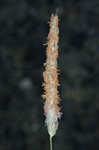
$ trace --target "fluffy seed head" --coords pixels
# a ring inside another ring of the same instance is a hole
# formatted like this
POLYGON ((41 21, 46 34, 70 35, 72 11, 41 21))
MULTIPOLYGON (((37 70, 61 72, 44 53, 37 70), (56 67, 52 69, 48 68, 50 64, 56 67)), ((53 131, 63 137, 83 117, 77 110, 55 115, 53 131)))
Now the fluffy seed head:
POLYGON ((58 51, 58 46, 59 34, 58 21, 58 17, 56 14, 55 17, 52 13, 49 24, 50 26, 50 30, 48 36, 48 45, 46 51, 46 63, 44 64, 45 68, 45 71, 43 72, 44 82, 43 84, 45 93, 44 93, 43 97, 46 101, 45 100, 44 110, 46 118, 46 122, 45 120, 48 130, 48 132, 52 138, 56 133, 56 131, 58 127, 58 117, 59 119, 61 115, 59 105, 58 107, 59 101, 59 96, 57 88, 59 86, 58 79, 57 63, 58 51))

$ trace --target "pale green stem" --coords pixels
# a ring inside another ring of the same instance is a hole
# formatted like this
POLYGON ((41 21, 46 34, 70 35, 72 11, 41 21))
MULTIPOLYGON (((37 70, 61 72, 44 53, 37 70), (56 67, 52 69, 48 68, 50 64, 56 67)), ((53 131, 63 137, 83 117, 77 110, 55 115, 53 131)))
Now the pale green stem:
POLYGON ((52 150, 52 136, 50 136, 50 150, 52 150))

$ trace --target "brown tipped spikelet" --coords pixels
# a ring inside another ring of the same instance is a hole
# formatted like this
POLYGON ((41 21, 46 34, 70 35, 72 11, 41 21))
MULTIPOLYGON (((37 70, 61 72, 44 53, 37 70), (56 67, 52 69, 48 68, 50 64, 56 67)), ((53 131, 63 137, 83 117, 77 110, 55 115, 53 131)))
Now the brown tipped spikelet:
POLYGON ((58 120, 61 116, 60 109, 58 105, 59 103, 59 98, 58 91, 57 87, 59 86, 58 79, 57 61, 58 53, 58 47, 59 35, 58 20, 58 16, 52 14, 50 20, 49 24, 50 28, 50 30, 48 36, 48 44, 46 51, 46 63, 44 64, 45 70, 43 73, 44 81, 44 83, 43 84, 45 93, 44 94, 42 97, 45 99, 44 110, 46 118, 46 122, 45 120, 47 126, 49 135, 52 137, 54 136, 58 127, 58 120))

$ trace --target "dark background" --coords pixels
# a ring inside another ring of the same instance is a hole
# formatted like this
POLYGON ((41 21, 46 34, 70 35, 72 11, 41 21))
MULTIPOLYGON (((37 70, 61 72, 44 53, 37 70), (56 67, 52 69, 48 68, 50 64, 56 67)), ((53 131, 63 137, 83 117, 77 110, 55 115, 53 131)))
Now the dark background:
POLYGON ((45 61, 46 46, 42 45, 46 43, 49 29, 48 23, 51 13, 57 12, 59 16, 60 28, 59 57, 58 61, 60 72, 59 80, 61 84, 59 88, 61 101, 62 114, 63 112, 62 118, 59 122, 59 127, 56 135, 53 139, 53 148, 56 150, 99 150, 99 118, 98 120, 99 112, 99 0, 0 0, 0 150, 49 150, 49 137, 44 122, 45 118, 43 110, 43 104, 44 102, 40 95, 44 93, 42 87, 43 78, 42 74, 44 70, 43 64, 45 61))

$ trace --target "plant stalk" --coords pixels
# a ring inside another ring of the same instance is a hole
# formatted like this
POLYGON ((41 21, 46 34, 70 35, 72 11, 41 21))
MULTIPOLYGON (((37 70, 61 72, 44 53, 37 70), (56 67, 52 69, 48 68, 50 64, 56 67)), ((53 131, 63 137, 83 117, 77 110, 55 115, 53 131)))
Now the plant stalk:
POLYGON ((50 136, 50 150, 53 150, 52 145, 52 136, 50 136))

